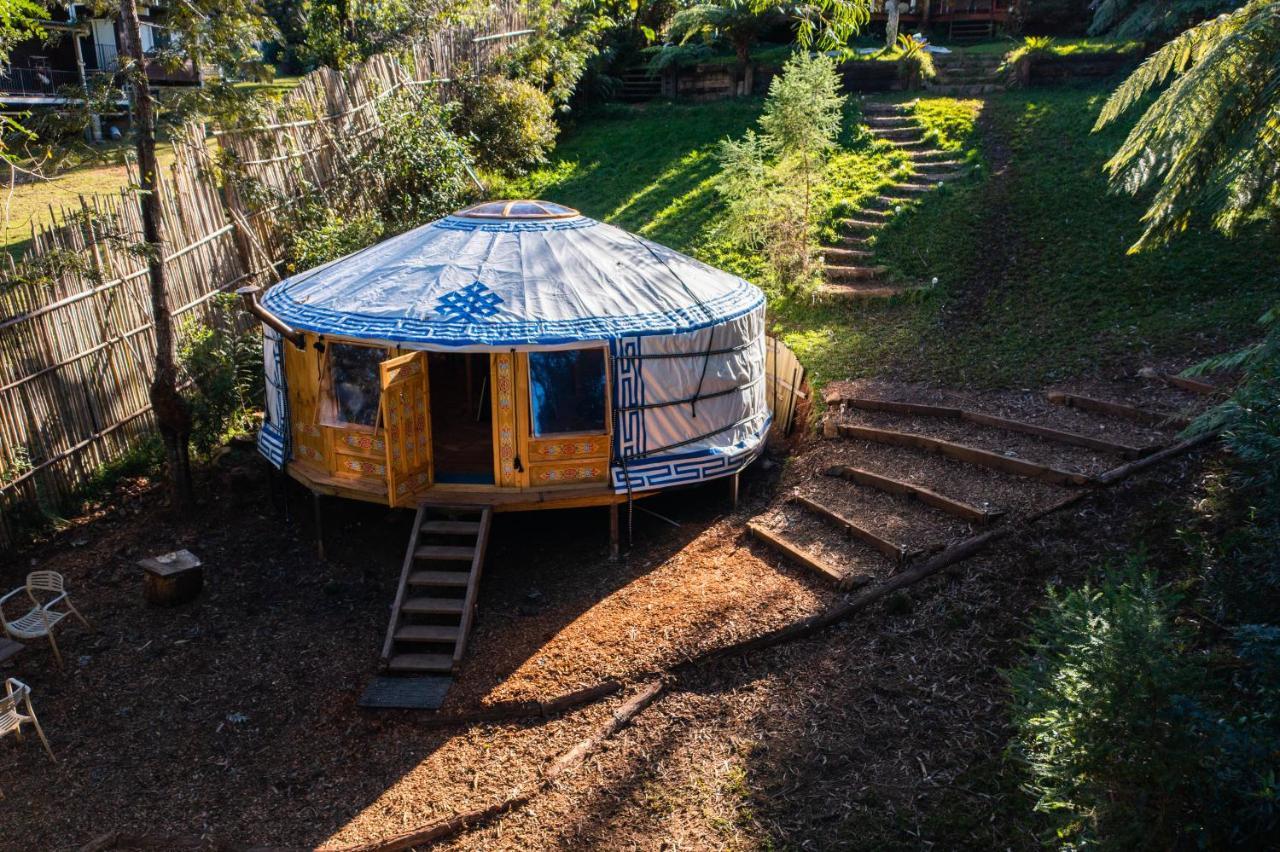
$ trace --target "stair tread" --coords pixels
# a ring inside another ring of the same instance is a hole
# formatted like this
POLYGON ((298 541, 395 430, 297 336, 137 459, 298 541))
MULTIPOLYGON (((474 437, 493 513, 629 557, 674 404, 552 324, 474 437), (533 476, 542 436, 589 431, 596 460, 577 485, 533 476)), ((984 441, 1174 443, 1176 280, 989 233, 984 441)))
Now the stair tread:
POLYGON ((433 585, 442 586, 465 587, 469 581, 470 573, 465 571, 415 571, 410 574, 408 581, 410 585, 416 586, 433 585))
POLYGON ((447 654, 431 654, 408 653, 404 654, 397 654, 388 661, 388 669, 395 671, 434 671, 438 672, 451 671, 453 666, 452 656, 447 654))
POLYGON ((443 520, 426 520, 420 527, 421 531, 425 533, 466 535, 478 534, 480 527, 479 522, 471 521, 443 520))
POLYGON ((444 642, 451 643, 456 642, 459 634, 459 627, 447 625, 403 625, 397 629, 394 635, 395 640, 401 642, 444 642))
POLYGON ((402 604, 401 611, 412 614, 452 614, 459 615, 463 612, 464 603, 462 599, 446 598, 438 598, 426 596, 407 598, 402 604))
POLYGON ((437 545, 424 545, 415 548, 415 558, 419 559, 451 561, 469 561, 475 556, 475 547, 465 546, 437 545))

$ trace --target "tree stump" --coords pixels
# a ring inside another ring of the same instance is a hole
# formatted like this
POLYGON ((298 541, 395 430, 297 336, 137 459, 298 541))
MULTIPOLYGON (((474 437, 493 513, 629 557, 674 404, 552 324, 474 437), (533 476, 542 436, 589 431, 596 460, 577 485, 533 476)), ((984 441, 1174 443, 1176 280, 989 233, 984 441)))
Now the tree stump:
POLYGON ((202 562, 193 554, 186 550, 180 550, 175 552, 141 560, 138 564, 144 569, 144 599, 151 604, 161 606, 175 606, 189 601, 198 596, 203 586, 203 575, 202 562))

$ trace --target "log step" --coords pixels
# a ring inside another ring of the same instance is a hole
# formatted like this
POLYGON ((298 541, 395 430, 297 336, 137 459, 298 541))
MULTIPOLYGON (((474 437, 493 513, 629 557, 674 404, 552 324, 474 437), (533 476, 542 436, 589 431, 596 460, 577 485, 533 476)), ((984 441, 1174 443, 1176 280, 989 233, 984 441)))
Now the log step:
POLYGON ((876 230, 882 227, 884 223, 883 221, 875 221, 867 219, 844 218, 838 221, 843 228, 849 229, 868 230, 876 230))
POLYGON ((1173 426, 1177 428, 1185 428, 1189 423, 1189 419, 1178 415, 1167 415, 1151 411, 1127 404, 1063 392, 1051 391, 1046 393, 1046 397, 1051 403, 1109 415, 1152 426, 1173 426))
POLYGON ((843 405, 859 409, 904 415, 948 418, 1032 436, 1060 443, 1106 452, 1114 452, 1128 459, 1138 458, 1152 452, 1157 448, 1139 448, 1064 430, 1057 429, 1027 422, 959 408, 833 394, 826 399, 827 405, 843 405))
POLYGON ((453 667, 453 660, 451 655, 445 654, 429 654, 408 653, 393 655, 386 666, 390 671, 405 672, 451 672, 453 667))
POLYGON ((885 266, 866 266, 825 264, 824 273, 828 279, 838 281, 861 280, 869 280, 876 279, 884 275, 889 270, 885 266))
POLYGON ((459 633, 459 628, 455 626, 443 625, 405 625, 398 628, 394 634, 397 641, 425 643, 444 643, 453 644, 457 640, 459 633))
POLYGON ((424 597, 416 597, 405 600, 401 607, 401 611, 408 614, 425 615, 462 615, 464 604, 463 599, 424 597))
POLYGON ((446 535, 478 535, 480 528, 479 522, 450 520, 428 520, 423 523, 420 528, 422 532, 446 535))
POLYGON ((1216 385, 1202 380, 1171 374, 1161 376, 1167 383, 1184 390, 1204 396, 1214 396, 1224 393, 1223 389, 1216 385))
POLYGON ((871 547, 900 565, 909 559, 908 547, 890 541, 860 526, 846 517, 818 502, 798 494, 792 494, 791 500, 839 527, 849 536, 871 547))
POLYGON ((462 561, 471 562, 475 554, 475 547, 436 545, 418 546, 414 552, 417 559, 426 560, 449 561, 462 561))
POLYGON ((838 262, 863 260, 872 256, 872 252, 861 249, 853 249, 834 247, 822 247, 822 254, 824 259, 838 262))
POLYGON ((1055 469, 1049 466, 1012 457, 970 446, 911 433, 842 424, 838 429, 843 437, 918 449, 936 453, 968 463, 1055 484, 1078 486, 1096 484, 1095 478, 1083 473, 1055 469))
POLYGON ((792 560, 814 571, 822 577, 833 583, 841 590, 847 590, 868 582, 868 578, 851 576, 827 564, 821 560, 805 552, 792 542, 754 522, 748 522, 747 529, 752 536, 779 551, 792 560))
POLYGON ((827 475, 840 477, 864 486, 897 496, 913 499, 971 523, 987 524, 1004 514, 1003 510, 988 510, 943 495, 924 487, 850 466, 833 466, 826 471, 827 475))
POLYGON ((459 571, 455 572, 447 571, 415 571, 410 574, 408 582, 410 586, 439 586, 463 588, 467 586, 470 576, 469 572, 459 571))

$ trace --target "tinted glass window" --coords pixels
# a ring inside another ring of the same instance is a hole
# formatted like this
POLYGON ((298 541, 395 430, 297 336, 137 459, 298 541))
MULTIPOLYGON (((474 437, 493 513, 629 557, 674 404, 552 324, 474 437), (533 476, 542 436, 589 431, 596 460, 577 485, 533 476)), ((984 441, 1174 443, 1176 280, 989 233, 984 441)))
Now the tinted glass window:
POLYGON ((606 431, 606 399, 605 359, 602 348, 529 353, 531 412, 534 436, 541 436, 576 432, 601 433, 606 431))
POLYGON ((376 424, 380 402, 380 383, 379 365, 386 357, 386 353, 380 349, 331 342, 328 346, 329 364, 337 418, 344 423, 372 426, 376 424))

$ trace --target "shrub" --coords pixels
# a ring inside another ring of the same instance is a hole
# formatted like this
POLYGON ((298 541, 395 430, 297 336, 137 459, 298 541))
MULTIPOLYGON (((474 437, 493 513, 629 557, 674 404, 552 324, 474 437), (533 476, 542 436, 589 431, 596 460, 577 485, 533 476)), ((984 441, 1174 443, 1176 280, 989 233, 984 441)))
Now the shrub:
POLYGON ((345 219, 334 210, 320 206, 298 213, 288 232, 288 240, 285 251, 286 269, 289 273, 307 270, 354 252, 378 241, 384 233, 383 221, 371 212, 345 219))
POLYGON ((924 49, 924 45, 907 35, 899 35, 897 44, 900 51, 897 61, 897 69, 899 78, 909 90, 918 88, 925 82, 932 80, 936 77, 936 70, 930 53, 924 49))
POLYGON ((1158 585, 1154 576, 1132 569, 1107 576, 1098 587, 1088 585, 1060 596, 1051 591, 1047 610, 1034 621, 1024 664, 1008 673, 1013 695, 1014 753, 1025 764, 1030 778, 1027 788, 1037 798, 1036 809, 1049 815, 1061 839, 1087 844, 1101 837, 1110 845, 1157 846, 1176 832, 1196 767, 1196 745, 1187 726, 1174 723, 1174 698, 1194 692, 1198 671, 1183 653, 1189 636, 1172 621, 1177 597, 1158 585))
POLYGON ((193 415, 192 442, 199 454, 207 455, 218 446, 229 431, 246 429, 250 422, 249 410, 258 405, 263 396, 263 381, 261 332, 254 323, 246 331, 240 327, 241 313, 236 296, 224 294, 211 299, 208 320, 188 318, 179 329, 179 364, 185 379, 190 379, 193 389, 186 394, 193 415))
POLYGON ((553 146, 558 129, 553 119, 554 107, 549 97, 530 83, 498 76, 465 79, 461 84, 460 107, 454 114, 452 124, 454 131, 469 141, 473 157, 482 167, 510 175, 525 174, 532 166, 546 162, 546 155, 553 146))
POLYGON ((401 92, 379 104, 379 113, 384 129, 373 143, 357 157, 347 179, 352 181, 379 180, 383 188, 381 216, 386 232, 396 233, 439 217, 459 208, 476 189, 469 170, 470 160, 466 147, 449 128, 450 112, 432 100, 411 92, 401 92))

